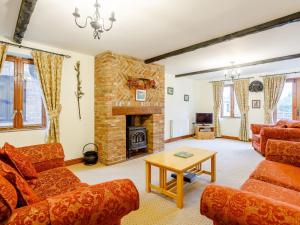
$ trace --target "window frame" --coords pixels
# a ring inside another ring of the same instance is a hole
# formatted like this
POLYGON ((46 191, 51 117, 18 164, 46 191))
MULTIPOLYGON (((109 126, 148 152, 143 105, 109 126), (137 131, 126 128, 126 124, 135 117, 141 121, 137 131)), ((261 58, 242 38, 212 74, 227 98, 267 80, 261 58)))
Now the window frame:
POLYGON ((228 84, 224 85, 224 89, 226 87, 230 87, 230 116, 224 116, 223 111, 223 100, 222 98, 221 113, 221 118, 235 118, 237 119, 241 117, 239 116, 235 116, 234 114, 235 106, 234 102, 235 104, 234 93, 234 85, 232 84, 228 84))
POLYGON ((23 125, 23 97, 24 89, 23 85, 24 77, 24 64, 34 64, 33 59, 23 58, 18 57, 10 55, 7 55, 5 61, 15 62, 14 63, 14 107, 13 105, 14 112, 13 125, 11 126, 6 126, 0 127, 0 132, 12 131, 29 130, 41 129, 45 129, 47 125, 47 122, 45 106, 42 99, 42 122, 41 124, 31 125, 23 125))

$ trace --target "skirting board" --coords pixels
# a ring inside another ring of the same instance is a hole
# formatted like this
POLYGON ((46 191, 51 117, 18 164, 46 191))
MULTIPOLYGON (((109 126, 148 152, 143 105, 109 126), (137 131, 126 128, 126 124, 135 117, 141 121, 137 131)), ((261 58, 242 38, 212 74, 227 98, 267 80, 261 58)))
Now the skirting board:
POLYGON ((173 138, 167 139, 163 142, 167 143, 174 142, 179 140, 189 138, 194 136, 194 134, 189 134, 191 135, 186 135, 173 138))
POLYGON ((75 158, 77 159, 66 160, 65 162, 65 166, 69 166, 74 165, 80 163, 81 163, 83 162, 83 158, 75 158))
MULTIPOLYGON (((235 140, 240 140, 239 137, 232 136, 222 135, 221 138, 235 140)), ((248 141, 251 142, 252 140, 250 137, 248 141)))

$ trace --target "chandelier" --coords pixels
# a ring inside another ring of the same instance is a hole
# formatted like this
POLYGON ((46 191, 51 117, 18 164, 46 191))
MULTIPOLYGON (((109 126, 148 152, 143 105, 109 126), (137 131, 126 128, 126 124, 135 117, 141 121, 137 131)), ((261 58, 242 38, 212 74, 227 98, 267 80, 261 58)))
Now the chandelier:
POLYGON ((239 69, 234 68, 234 62, 231 62, 231 67, 233 67, 229 70, 225 70, 225 79, 229 79, 233 80, 235 79, 239 79, 241 72, 241 70, 239 69))
POLYGON ((94 39, 99 39, 101 38, 101 34, 105 31, 107 31, 111 30, 112 27, 114 22, 116 21, 114 12, 111 13, 111 15, 108 20, 110 21, 110 24, 107 28, 105 25, 105 20, 101 17, 100 13, 100 9, 101 7, 97 0, 96 1, 95 5, 94 3, 95 11, 94 16, 90 16, 86 17, 85 23, 84 25, 80 25, 77 20, 80 17, 79 10, 76 6, 75 9, 75 10, 73 14, 71 14, 75 17, 75 21, 76 25, 80 28, 84 28, 87 27, 88 21, 89 19, 90 21, 90 25, 94 30, 93 35, 94 39))

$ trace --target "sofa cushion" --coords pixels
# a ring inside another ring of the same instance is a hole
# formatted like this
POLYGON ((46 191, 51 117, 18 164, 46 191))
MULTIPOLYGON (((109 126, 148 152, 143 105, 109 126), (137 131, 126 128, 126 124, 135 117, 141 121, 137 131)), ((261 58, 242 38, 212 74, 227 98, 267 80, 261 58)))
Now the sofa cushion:
POLYGON ((29 182, 34 191, 41 199, 45 199, 49 197, 51 197, 74 190, 81 187, 85 187, 89 185, 85 184, 84 184, 80 182, 79 178, 74 175, 70 170, 64 167, 60 167, 53 169, 45 171, 44 171, 38 174, 38 178, 29 182))
POLYGON ((5 177, 0 176, 0 223, 6 220, 11 215, 12 211, 16 208, 17 204, 17 199, 18 199, 16 190, 10 182, 4 178, 5 177))
POLYGON ((294 190, 299 191, 300 191, 300 168, 286 164, 271 161, 267 160, 264 160, 259 164, 255 170, 251 175, 250 178, 261 180, 269 183, 277 185, 294 190))
POLYGON ((32 189, 24 179, 19 174, 16 170, 7 164, 2 161, 0 161, 0 175, 6 178, 14 187, 17 191, 18 195, 18 207, 23 206, 29 205, 34 203, 40 201, 39 197, 36 195, 32 189))
POLYGON ((39 172, 47 170, 58 167, 63 167, 64 165, 64 153, 62 145, 59 143, 52 143, 50 144, 42 144, 23 147, 17 148, 17 151, 26 155, 30 156, 30 158, 37 172, 39 172))
POLYGON ((7 143, 6 142, 2 148, 3 152, 2 154, 10 163, 25 179, 30 179, 37 178, 37 173, 33 165, 30 160, 30 158, 23 154, 17 151, 16 151, 15 147, 7 143))
POLYGON ((252 192, 267 197, 294 205, 299 206, 300 208, 300 192, 272 184, 262 181, 254 179, 249 179, 242 185, 241 190, 252 192))

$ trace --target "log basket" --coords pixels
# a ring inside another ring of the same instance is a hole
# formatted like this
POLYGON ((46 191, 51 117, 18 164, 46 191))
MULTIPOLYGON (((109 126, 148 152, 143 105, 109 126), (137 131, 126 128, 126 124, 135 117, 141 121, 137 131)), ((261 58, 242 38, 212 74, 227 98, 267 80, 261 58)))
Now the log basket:
POLYGON ((85 165, 93 165, 97 163, 98 159, 98 146, 94 143, 90 143, 86 144, 83 148, 83 157, 85 165), (88 149, 86 148, 90 146, 94 146, 91 148, 91 147, 88 149))

